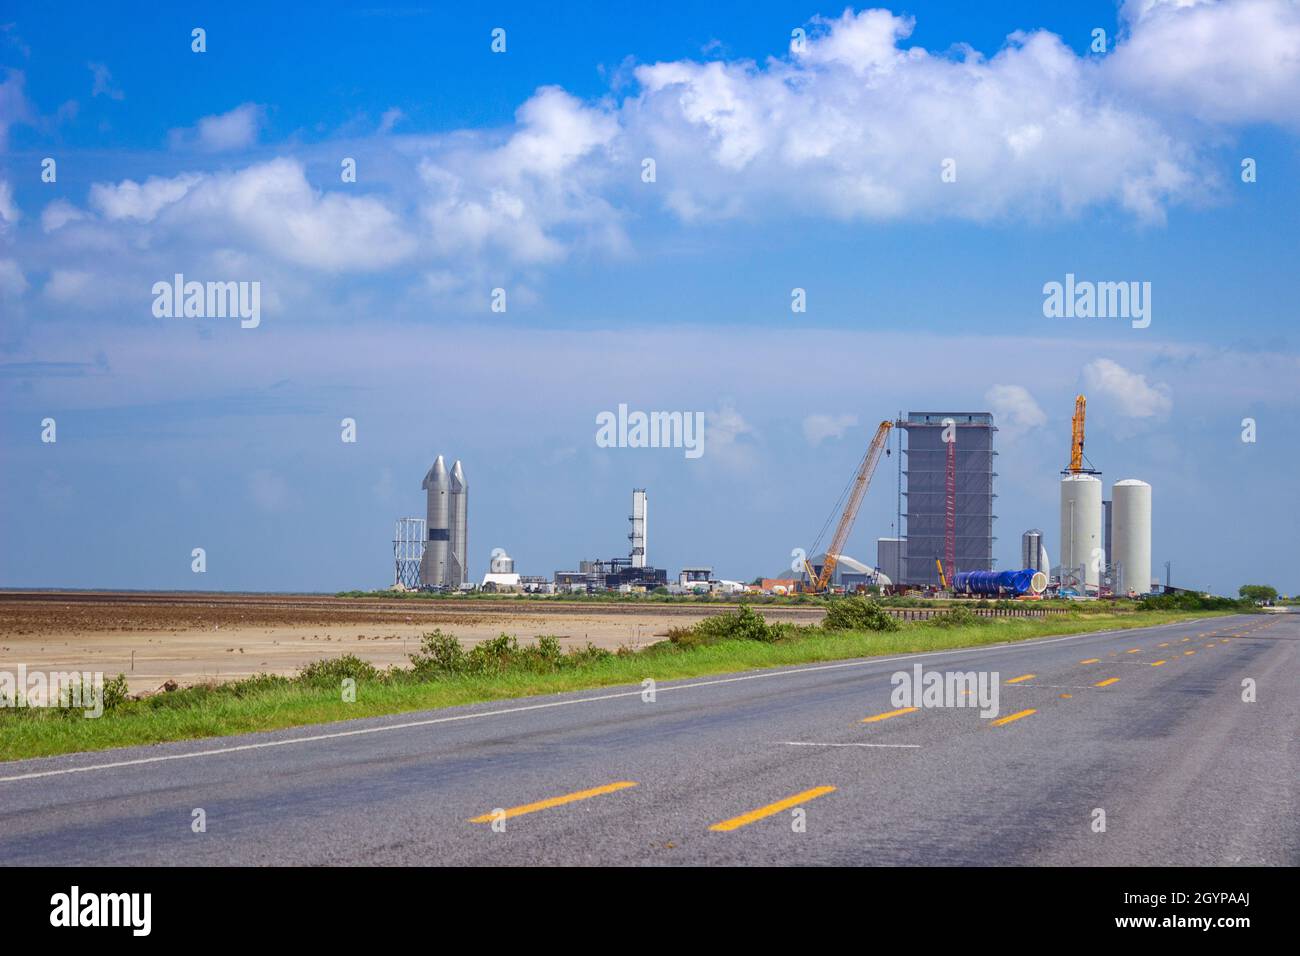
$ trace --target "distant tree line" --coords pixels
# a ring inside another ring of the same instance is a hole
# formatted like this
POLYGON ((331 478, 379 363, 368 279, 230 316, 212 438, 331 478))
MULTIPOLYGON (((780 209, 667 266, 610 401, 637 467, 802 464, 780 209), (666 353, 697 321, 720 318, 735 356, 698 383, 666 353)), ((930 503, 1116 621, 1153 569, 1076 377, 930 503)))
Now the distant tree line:
POLYGON ((1244 584, 1239 589, 1239 596, 1244 599, 1260 603, 1270 604, 1276 601, 1278 597, 1278 592, 1273 586, 1258 584, 1244 584))

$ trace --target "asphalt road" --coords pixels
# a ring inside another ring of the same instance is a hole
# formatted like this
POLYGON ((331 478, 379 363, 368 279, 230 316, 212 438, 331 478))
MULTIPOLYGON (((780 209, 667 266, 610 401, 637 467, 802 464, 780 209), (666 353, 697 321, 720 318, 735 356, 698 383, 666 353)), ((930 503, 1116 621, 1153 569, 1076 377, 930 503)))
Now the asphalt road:
POLYGON ((614 688, 237 737, 0 764, 0 858, 8 864, 651 864, 1216 865, 1300 863, 1296 746, 1300 724, 1300 614, 1222 618, 1145 629, 663 683, 650 703, 639 688, 614 688), (1000 716, 986 720, 973 706, 928 708, 892 715, 890 675, 917 663, 928 670, 998 673, 1000 716), (194 810, 203 810, 207 831, 194 833, 194 810), (1242 700, 1246 680, 1254 681, 1256 701, 1242 700))

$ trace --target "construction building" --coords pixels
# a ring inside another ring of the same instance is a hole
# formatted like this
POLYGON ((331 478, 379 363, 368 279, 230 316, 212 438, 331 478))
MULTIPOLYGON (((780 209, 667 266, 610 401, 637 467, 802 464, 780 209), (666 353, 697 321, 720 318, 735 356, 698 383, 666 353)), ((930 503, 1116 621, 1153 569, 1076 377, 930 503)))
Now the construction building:
POLYGON ((910 412, 895 424, 906 439, 902 447, 900 519, 905 519, 902 584, 913 586, 940 586, 938 562, 953 564, 946 572, 994 570, 994 460, 994 416, 987 412, 910 412))
POLYGON ((706 591, 713 577, 713 568, 709 566, 688 566, 682 568, 679 573, 678 580, 679 587, 686 589, 702 588, 706 591))
POLYGON ((648 514, 648 498, 646 489, 633 489, 632 513, 628 516, 632 528, 627 536, 632 545, 628 558, 613 558, 606 560, 582 560, 577 571, 556 571, 554 577, 555 587, 560 590, 585 590, 590 591, 644 588, 648 590, 667 585, 667 571, 647 564, 648 514))

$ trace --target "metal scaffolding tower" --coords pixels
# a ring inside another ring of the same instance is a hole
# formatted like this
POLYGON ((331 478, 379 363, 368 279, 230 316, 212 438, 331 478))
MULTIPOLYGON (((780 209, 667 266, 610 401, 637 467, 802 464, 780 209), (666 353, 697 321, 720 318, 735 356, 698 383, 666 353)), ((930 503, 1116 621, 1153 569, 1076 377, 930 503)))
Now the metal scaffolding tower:
POLYGON ((426 519, 415 517, 397 518, 394 541, 395 576, 394 585, 417 590, 420 585, 420 569, 425 547, 426 519))
POLYGON ((945 510, 944 558, 947 579, 949 583, 955 581, 956 569, 955 565, 956 549, 956 496, 955 433, 953 439, 947 442, 945 510))

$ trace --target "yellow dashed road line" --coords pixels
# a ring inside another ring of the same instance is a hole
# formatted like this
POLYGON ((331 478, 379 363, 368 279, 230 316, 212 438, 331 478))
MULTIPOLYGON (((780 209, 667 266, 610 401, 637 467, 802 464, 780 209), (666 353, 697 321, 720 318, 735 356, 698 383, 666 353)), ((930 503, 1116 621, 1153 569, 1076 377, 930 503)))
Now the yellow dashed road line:
POLYGON ((499 818, 510 818, 618 791, 636 786, 637 782, 621 781, 597 787, 506 809, 499 815, 494 812, 487 813, 471 819, 467 822, 476 823, 490 823, 499 818))
POLYGON ((820 786, 805 791, 713 825, 709 829, 713 831, 724 832, 731 831, 773 815, 787 809, 793 808, 802 803, 833 792, 837 789, 833 786, 820 786))
POLYGON ((1087 664, 1093 664, 1101 662, 1098 658, 1092 658, 1090 659, 1083 660, 1078 663, 1086 665, 1087 664))
POLYGON ((1152 667, 1160 666, 1168 662, 1165 660, 1161 660, 1151 663, 1152 667))
POLYGON ((1094 684, 1094 686, 1099 688, 1108 686, 1119 681, 1119 678, 1113 677, 1105 679, 1094 684))
POLYGON ((1004 683, 1010 684, 1014 684, 1034 678, 1037 675, 1030 673, 1032 674, 1025 674, 1008 680, 1004 683))
POLYGON ((874 723, 917 711, 920 708, 914 707, 907 707, 887 712, 861 719, 861 723, 874 723))
POLYGON ((1020 719, 1034 714, 1038 711, 1034 709, 1028 709, 997 719, 992 722, 993 727, 1001 726, 1020 719))

